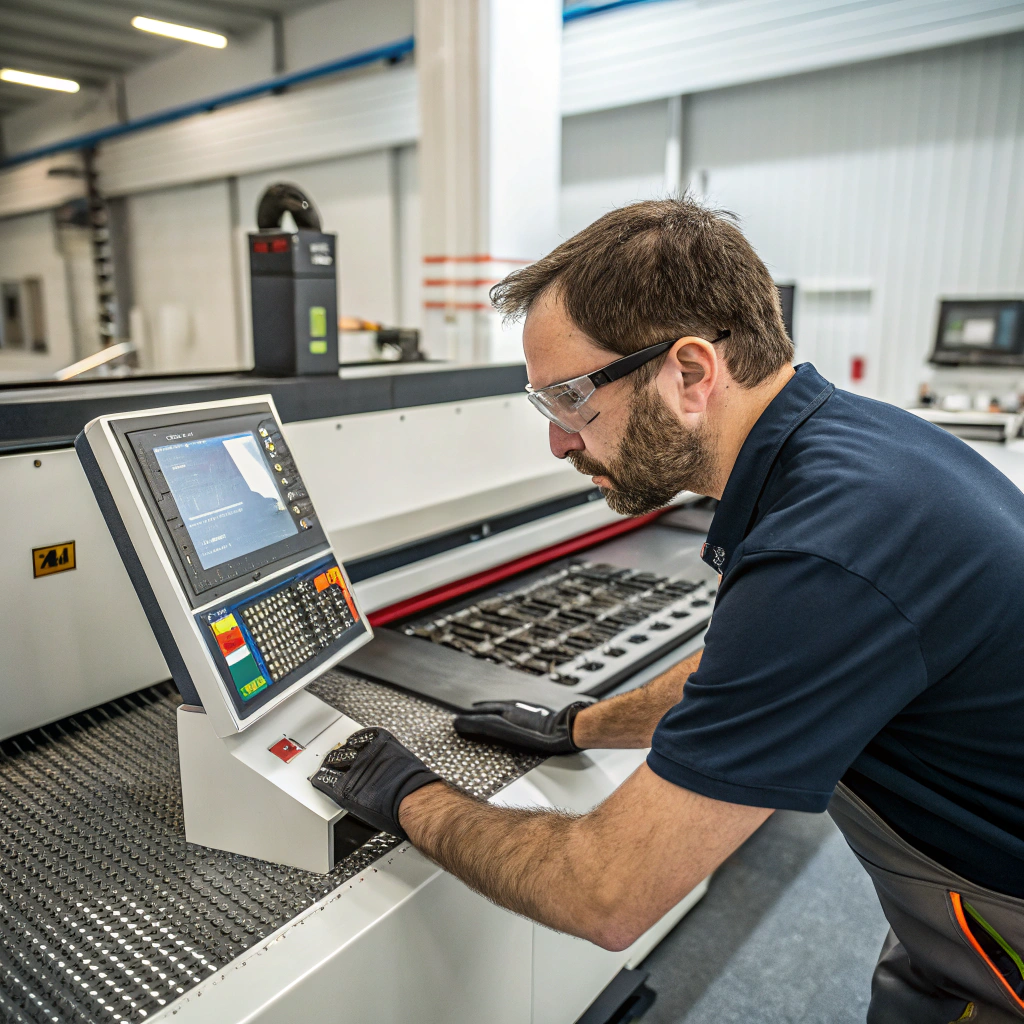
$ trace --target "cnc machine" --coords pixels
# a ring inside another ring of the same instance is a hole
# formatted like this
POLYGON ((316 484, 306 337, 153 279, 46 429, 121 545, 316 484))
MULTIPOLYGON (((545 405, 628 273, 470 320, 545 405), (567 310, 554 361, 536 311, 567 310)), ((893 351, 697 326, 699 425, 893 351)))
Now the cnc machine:
POLYGON ((677 513, 635 521, 616 516, 574 471, 550 459, 543 424, 523 399, 521 366, 283 380, 236 377, 8 389, 0 424, 4 578, 0 624, 8 663, 0 715, 0 921, 0 1015, 23 1020, 144 1021, 400 1020, 572 1024, 609 985, 637 986, 635 966, 703 893, 703 883, 629 950, 615 954, 532 924, 491 905, 391 836, 370 833, 308 784, 324 753, 361 724, 386 726, 449 782, 478 797, 505 804, 587 810, 612 792, 643 760, 644 751, 600 751, 545 760, 464 740, 451 727, 452 708, 497 694, 568 701, 639 683, 696 647, 713 605, 715 576, 698 558, 703 533, 668 524, 677 513), (28 557, 74 542, 74 557, 34 577, 28 557))

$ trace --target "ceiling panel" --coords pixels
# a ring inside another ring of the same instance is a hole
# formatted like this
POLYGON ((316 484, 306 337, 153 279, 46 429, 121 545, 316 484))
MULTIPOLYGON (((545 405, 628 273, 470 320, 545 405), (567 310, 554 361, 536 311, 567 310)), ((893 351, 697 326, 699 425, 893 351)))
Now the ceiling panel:
MULTIPOLYGON (((313 4, 318 0, 0 0, 0 65, 43 74, 76 79, 84 86, 103 87, 115 78, 175 50, 192 45, 165 39, 133 29, 130 23, 133 16, 140 14, 219 32, 230 37, 242 38, 280 16, 313 4)), ((0 82, 0 115, 53 95, 41 90, 0 82)))

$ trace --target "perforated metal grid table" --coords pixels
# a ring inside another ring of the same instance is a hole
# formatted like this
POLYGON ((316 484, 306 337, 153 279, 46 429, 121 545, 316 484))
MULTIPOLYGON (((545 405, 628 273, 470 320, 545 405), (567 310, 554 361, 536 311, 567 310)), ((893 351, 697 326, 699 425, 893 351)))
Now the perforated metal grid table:
MULTIPOLYGON (((381 832, 325 876, 200 847, 185 842, 177 755, 175 713, 180 698, 167 683, 0 744, 0 1021, 17 1022, 143 1021, 370 865, 400 841, 381 832)), ((310 690, 360 723, 386 726, 449 782, 478 797, 487 798, 538 764, 540 759, 462 740, 451 728, 451 714, 420 699, 337 671, 327 674, 310 690)))

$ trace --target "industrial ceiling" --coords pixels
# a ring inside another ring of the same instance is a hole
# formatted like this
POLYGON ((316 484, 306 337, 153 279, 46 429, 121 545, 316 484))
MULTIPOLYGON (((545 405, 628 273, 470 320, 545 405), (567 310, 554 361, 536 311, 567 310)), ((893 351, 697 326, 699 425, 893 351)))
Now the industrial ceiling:
MULTIPOLYGON (((0 66, 76 80, 85 88, 102 88, 126 73, 177 49, 191 45, 141 32, 131 26, 132 16, 142 15, 218 32, 231 39, 241 37, 273 23, 292 11, 312 5, 317 0, 0 0, 0 66)), ((0 117, 44 98, 48 95, 40 90, 0 81, 0 117)))

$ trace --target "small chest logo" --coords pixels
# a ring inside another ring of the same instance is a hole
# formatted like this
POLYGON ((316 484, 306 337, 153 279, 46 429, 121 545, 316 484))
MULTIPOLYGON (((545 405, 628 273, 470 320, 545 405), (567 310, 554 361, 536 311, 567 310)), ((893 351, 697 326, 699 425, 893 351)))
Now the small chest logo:
POLYGON ((721 574, 726 556, 725 550, 719 546, 710 546, 706 543, 702 546, 701 553, 701 559, 712 565, 715 570, 721 574))

